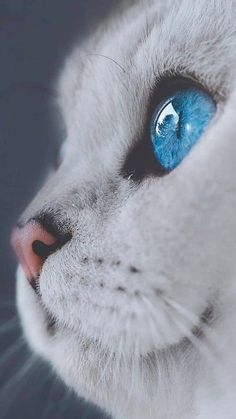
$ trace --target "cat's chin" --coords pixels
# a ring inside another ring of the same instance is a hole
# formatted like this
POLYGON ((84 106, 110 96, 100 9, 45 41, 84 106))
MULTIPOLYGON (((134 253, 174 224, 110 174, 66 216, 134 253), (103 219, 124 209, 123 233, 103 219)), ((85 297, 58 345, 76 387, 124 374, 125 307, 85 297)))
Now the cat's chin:
MULTIPOLYGON (((176 367, 175 378, 178 382, 182 382, 184 374, 192 374, 192 367, 188 372, 188 364, 184 355, 188 352, 188 358, 194 362, 195 356, 195 350, 191 351, 191 342, 183 337, 177 344, 168 347, 166 351, 155 351, 144 354, 138 354, 132 358, 128 356, 123 357, 116 353, 110 354, 100 342, 76 335, 74 331, 49 316, 40 299, 27 281, 23 270, 19 267, 17 273, 17 303, 25 338, 34 352, 51 363, 57 373, 69 388, 73 388, 79 396, 91 400, 115 415, 120 411, 120 405, 124 406, 124 415, 130 418, 145 417, 145 409, 154 401, 153 396, 160 404, 165 396, 162 391, 165 387, 167 376, 163 375, 163 389, 159 388, 159 396, 151 390, 156 387, 159 379, 156 371, 164 372, 170 356, 176 367), (131 387, 135 382, 140 384, 133 391, 133 395, 127 403, 127 395, 131 387), (140 374, 150 374, 149 380, 140 383, 140 374), (118 398, 114 404, 114 393, 118 398), (116 379, 112 376, 116 370, 116 379), (142 409, 142 416, 138 415, 142 409), (136 401, 140 399, 140 404, 136 401)), ((196 325, 195 336, 202 337, 204 326, 203 322, 203 329, 196 325)))
MULTIPOLYGON (((68 328, 64 327, 49 317, 38 296, 34 291, 27 280, 21 266, 17 271, 17 304, 24 335, 31 349, 38 355, 51 363, 55 371, 63 380, 68 387, 74 389, 78 395, 93 401, 106 410, 114 412, 118 408, 114 404, 111 395, 114 391, 118 394, 117 401, 126 405, 125 399, 129 388, 115 388, 120 381, 121 377, 115 382, 110 375, 111 368, 104 369, 108 362, 113 363, 113 358, 100 346, 98 342, 80 339, 68 328), (106 380, 103 380, 103 373, 106 374, 106 380)), ((151 364, 156 362, 154 353, 143 356, 142 363, 149 368, 151 364)), ((121 375, 128 372, 121 372, 124 365, 119 365, 121 375)), ((127 379, 128 386, 130 376, 128 374, 127 379)), ((125 368, 128 366, 126 359, 125 368)))

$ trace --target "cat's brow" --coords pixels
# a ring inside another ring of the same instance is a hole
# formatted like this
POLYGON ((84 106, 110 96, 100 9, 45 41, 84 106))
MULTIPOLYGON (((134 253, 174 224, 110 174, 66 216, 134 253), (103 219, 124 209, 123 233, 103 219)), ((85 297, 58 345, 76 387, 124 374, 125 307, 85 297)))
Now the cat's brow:
POLYGON ((126 74, 127 74, 127 72, 125 68, 114 59, 108 56, 102 54, 94 53, 90 53, 86 54, 86 57, 91 56, 95 56, 99 57, 104 58, 112 62, 118 66, 120 70, 124 71, 122 72, 126 74))

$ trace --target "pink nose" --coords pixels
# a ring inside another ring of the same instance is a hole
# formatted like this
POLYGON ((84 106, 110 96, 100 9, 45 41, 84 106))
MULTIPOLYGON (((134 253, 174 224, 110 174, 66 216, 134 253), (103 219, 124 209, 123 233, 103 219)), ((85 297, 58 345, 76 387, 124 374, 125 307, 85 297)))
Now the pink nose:
POLYGON ((39 223, 35 221, 29 221, 25 226, 20 228, 18 227, 13 230, 11 238, 11 243, 14 250, 18 258, 20 263, 23 268, 27 278, 30 282, 33 287, 35 287, 35 282, 39 275, 42 269, 44 263, 48 256, 54 252, 60 247, 61 241, 53 235, 46 231, 44 227, 39 223))

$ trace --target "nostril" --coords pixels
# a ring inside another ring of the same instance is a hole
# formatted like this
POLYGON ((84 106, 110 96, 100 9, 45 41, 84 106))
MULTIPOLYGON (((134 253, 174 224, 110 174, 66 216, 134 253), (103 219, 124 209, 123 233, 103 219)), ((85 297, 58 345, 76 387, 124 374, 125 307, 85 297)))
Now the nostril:
POLYGON ((40 257, 45 258, 46 258, 52 254, 56 251, 58 247, 57 243, 50 245, 48 245, 39 240, 35 240, 32 244, 32 249, 35 254, 40 257))
POLYGON ((44 263, 48 257, 66 244, 72 237, 72 235, 68 233, 64 234, 58 231, 57 233, 49 232, 42 223, 35 220, 32 220, 22 227, 18 227, 12 231, 11 243, 20 263, 24 270, 27 278, 35 289, 35 283, 41 272, 44 263))
POLYGON ((57 238, 54 243, 50 244, 47 244, 42 241, 38 240, 33 241, 32 245, 32 249, 35 254, 40 257, 45 258, 45 259, 65 245, 67 242, 71 240, 72 236, 70 233, 68 233, 64 235, 57 238))

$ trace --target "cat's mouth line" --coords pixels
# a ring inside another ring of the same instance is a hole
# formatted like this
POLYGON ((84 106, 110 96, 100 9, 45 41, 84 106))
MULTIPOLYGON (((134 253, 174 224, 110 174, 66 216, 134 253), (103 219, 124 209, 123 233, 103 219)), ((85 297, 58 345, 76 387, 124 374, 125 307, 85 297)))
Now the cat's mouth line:
POLYGON ((51 314, 47 313, 46 323, 46 327, 48 334, 52 336, 53 335, 55 334, 57 329, 58 323, 58 322, 55 317, 54 318, 51 314))
MULTIPOLYGON (((193 327, 189 330, 189 334, 184 335, 181 340, 186 339, 191 339, 190 335, 191 335, 200 340, 206 338, 207 333, 207 328, 213 320, 214 312, 214 308, 212 304, 209 304, 199 317, 198 324, 191 326, 193 327)), ((70 330, 74 333, 70 326, 64 323, 60 322, 52 312, 42 303, 42 300, 40 296, 39 301, 40 305, 46 316, 45 321, 45 325, 47 333, 51 337, 55 336, 58 331, 62 330, 70 330)))
POLYGON ((213 319, 214 313, 214 309, 213 305, 209 304, 205 310, 202 313, 199 319, 199 325, 195 326, 192 330, 192 334, 196 337, 200 339, 203 339, 206 335, 204 328, 204 326, 209 326, 213 319))
MULTIPOLYGON (((59 321, 55 314, 51 312, 51 311, 43 302, 42 296, 40 288, 40 274, 34 280, 34 286, 29 282, 33 289, 36 295, 38 301, 45 316, 45 325, 46 331, 49 336, 53 337, 60 330, 64 329, 71 330, 71 327, 63 322, 63 323, 59 321)), ((191 329, 189 329, 189 333, 190 333, 194 336, 199 339, 204 339, 206 336, 206 327, 212 322, 213 318, 214 310, 213 305, 208 303, 205 310, 204 309, 199 317, 199 322, 196 318, 196 325, 193 324, 191 329)), ((188 338, 187 333, 183 338, 188 338)))

